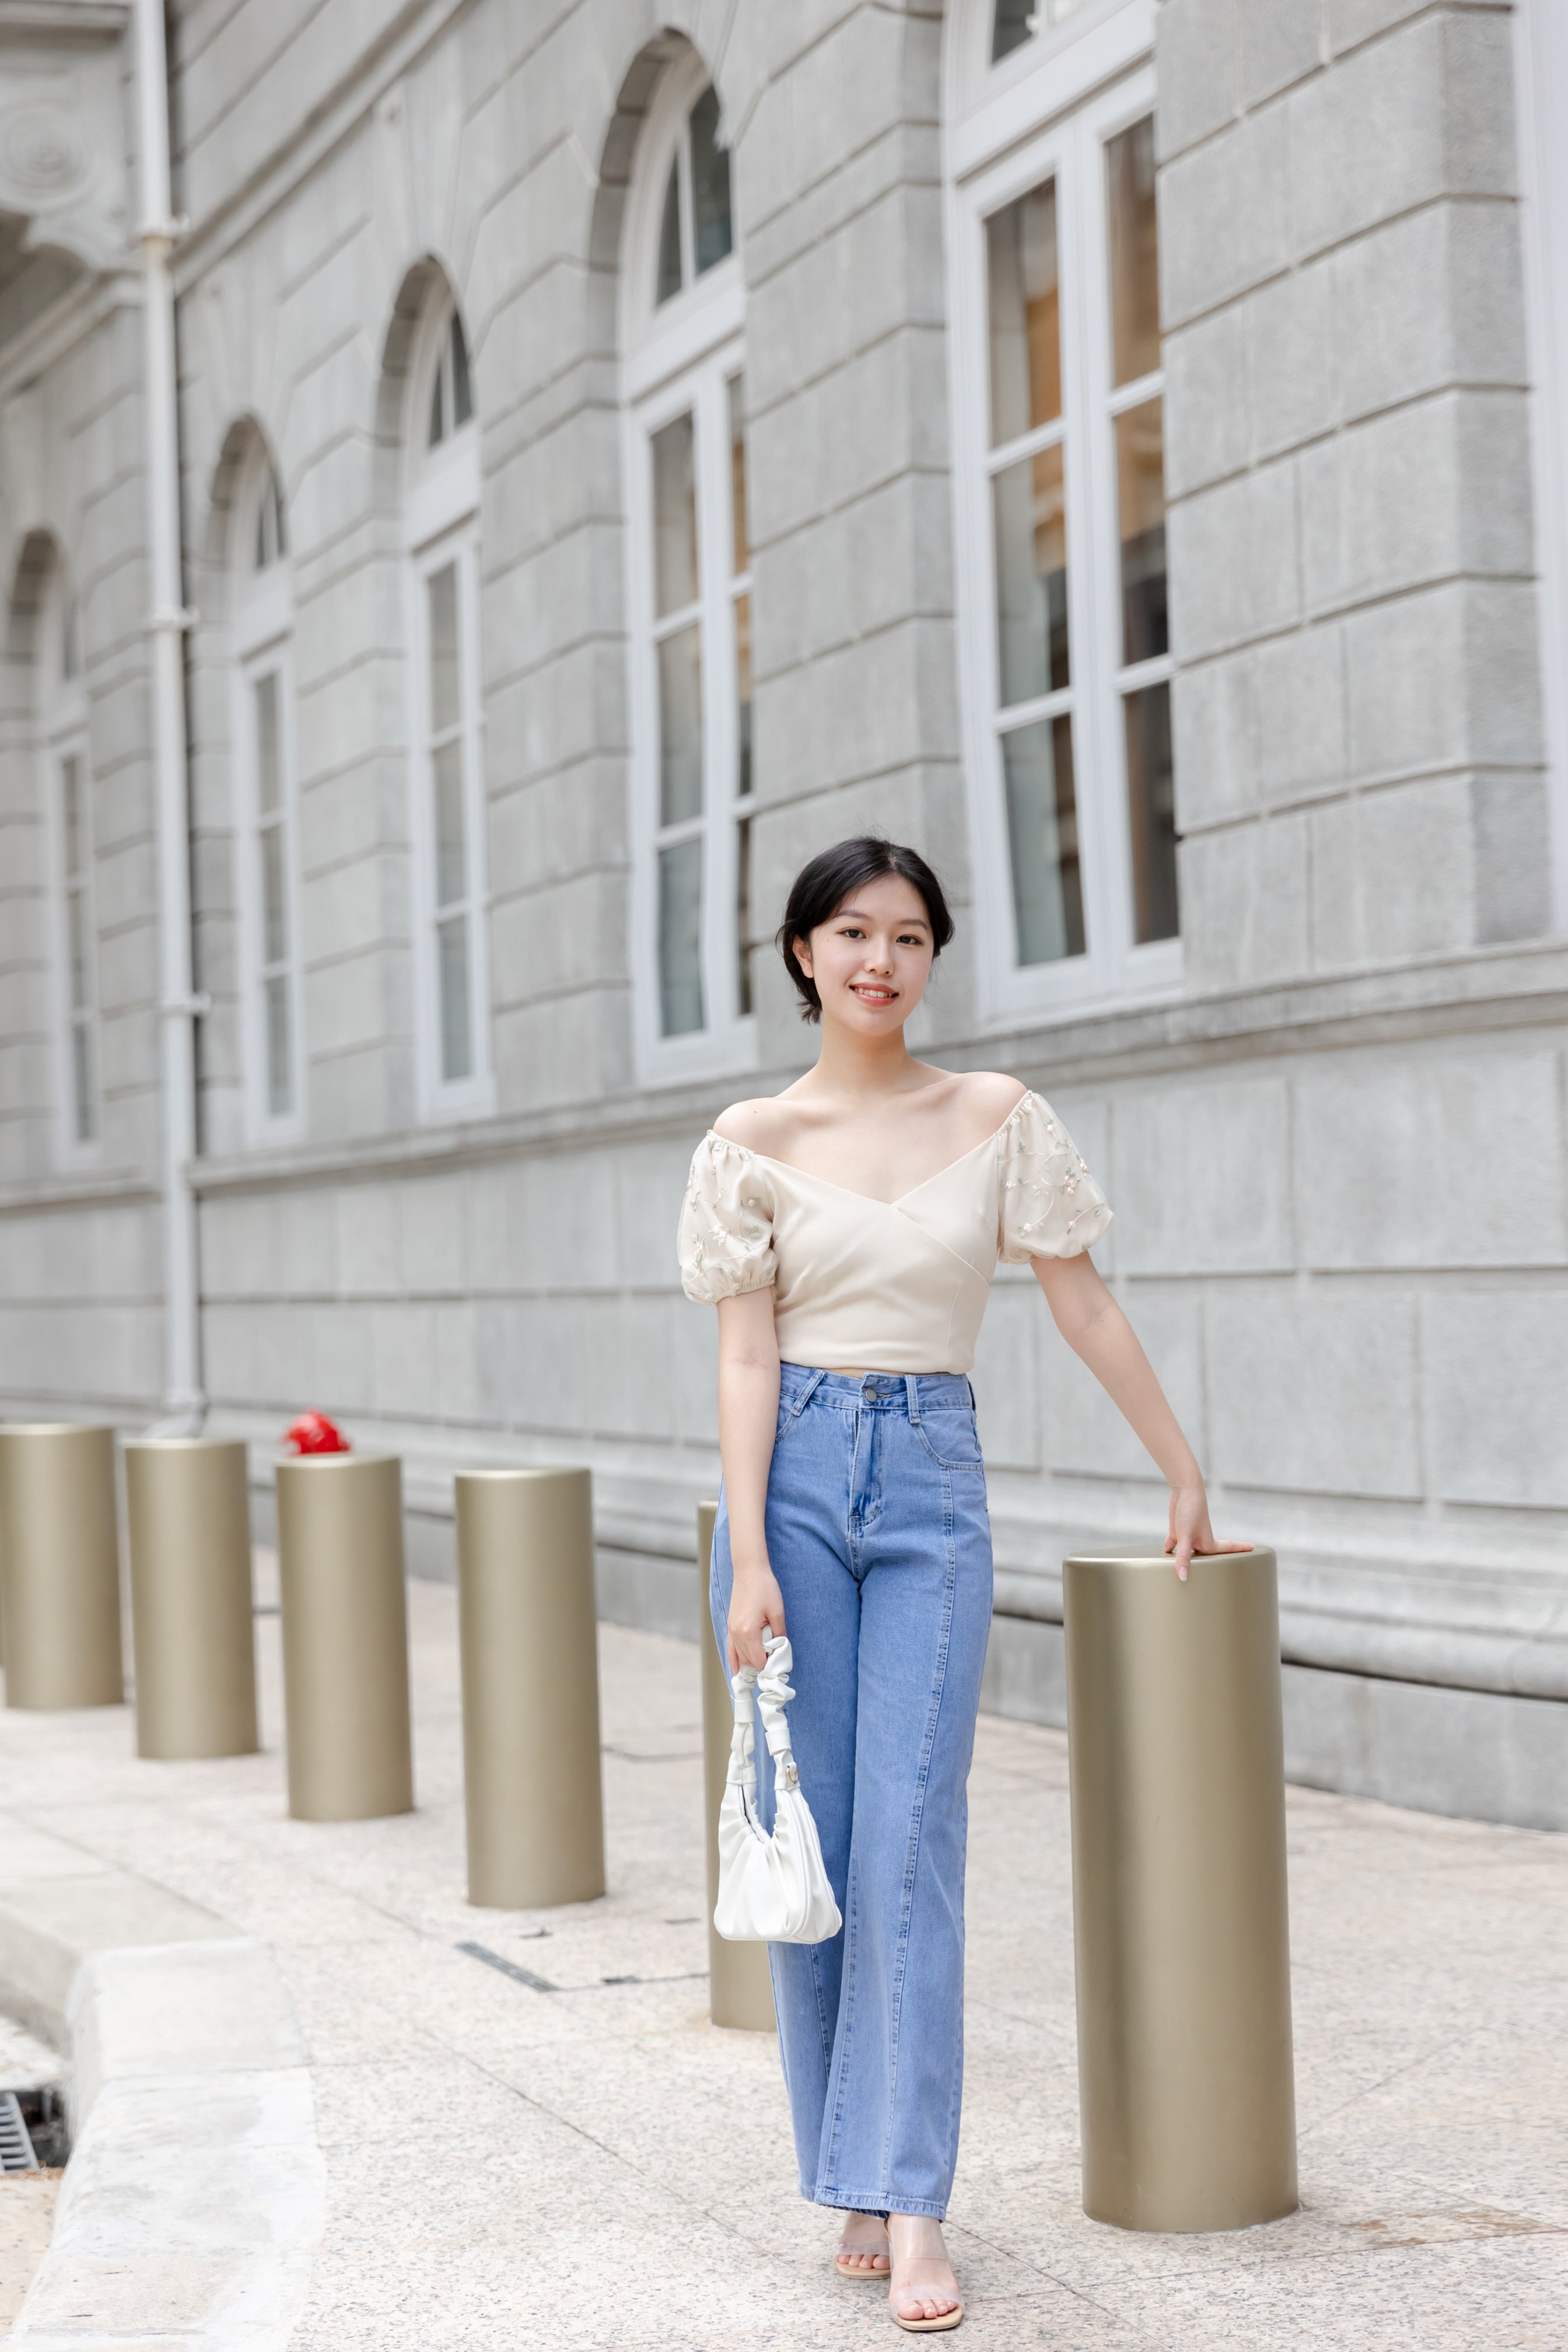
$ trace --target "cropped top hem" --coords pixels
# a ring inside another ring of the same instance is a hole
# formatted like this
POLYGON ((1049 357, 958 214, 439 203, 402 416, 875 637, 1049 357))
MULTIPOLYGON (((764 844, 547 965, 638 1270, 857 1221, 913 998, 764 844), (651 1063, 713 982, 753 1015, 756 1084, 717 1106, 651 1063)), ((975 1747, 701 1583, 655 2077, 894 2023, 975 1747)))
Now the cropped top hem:
POLYGON ((780 1358, 824 1370, 868 1369, 893 1374, 968 1373, 996 1264, 1078 1255, 1100 1239, 1112 1220, 1110 1206, 1058 1118, 1039 1097, 1026 1092, 1000 1129, 894 1202, 875 1200, 708 1131, 693 1158, 678 1236, 683 1288, 695 1302, 710 1304, 772 1286, 780 1358))

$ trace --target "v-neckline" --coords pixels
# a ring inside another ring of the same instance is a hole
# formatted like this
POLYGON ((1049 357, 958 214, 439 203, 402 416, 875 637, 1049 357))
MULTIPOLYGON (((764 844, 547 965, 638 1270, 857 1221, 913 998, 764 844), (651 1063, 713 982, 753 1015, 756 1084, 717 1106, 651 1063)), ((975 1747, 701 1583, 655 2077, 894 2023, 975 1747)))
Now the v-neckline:
POLYGON ((846 1197, 871 1205, 896 1210, 988 1148, 995 1145, 1030 1097, 1028 1089, 998 1129, 958 1158, 892 1200, 866 1194, 790 1162, 784 1161, 709 1130, 713 1139, 755 1160, 831 1189, 846 1197))

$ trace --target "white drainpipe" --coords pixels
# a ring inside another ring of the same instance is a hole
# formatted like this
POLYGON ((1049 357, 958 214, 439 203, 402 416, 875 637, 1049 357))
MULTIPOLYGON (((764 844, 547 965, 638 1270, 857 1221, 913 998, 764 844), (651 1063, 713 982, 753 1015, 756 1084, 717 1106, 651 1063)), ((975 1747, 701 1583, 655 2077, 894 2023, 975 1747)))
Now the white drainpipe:
POLYGON ((153 739, 156 793, 160 919, 159 1011, 165 1335, 164 1430, 199 1430, 206 1408, 201 1376, 197 1231, 191 1169, 195 1150, 195 1021, 206 1005, 193 991, 188 783, 184 712, 184 636, 190 619, 182 599, 179 453, 174 289, 170 262, 177 228, 172 214, 163 0, 134 0, 142 255, 144 265, 144 346, 153 739))

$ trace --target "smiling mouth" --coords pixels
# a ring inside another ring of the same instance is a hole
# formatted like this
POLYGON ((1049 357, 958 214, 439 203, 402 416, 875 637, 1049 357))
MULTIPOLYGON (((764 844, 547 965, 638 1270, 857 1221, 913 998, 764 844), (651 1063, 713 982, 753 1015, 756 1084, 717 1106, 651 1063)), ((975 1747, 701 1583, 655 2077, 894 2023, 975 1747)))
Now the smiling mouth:
POLYGON ((886 1003, 893 1002, 898 992, 877 984, 851 984, 852 992, 864 1001, 879 1003, 886 1003))

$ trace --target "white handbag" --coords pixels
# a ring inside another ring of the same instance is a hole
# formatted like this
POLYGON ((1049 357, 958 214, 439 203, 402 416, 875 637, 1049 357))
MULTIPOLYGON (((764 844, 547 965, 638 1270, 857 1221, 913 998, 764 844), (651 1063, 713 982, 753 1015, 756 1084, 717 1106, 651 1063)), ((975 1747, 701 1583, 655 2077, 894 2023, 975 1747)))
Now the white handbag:
POLYGON ((784 1708, 795 1695, 787 1680, 794 1660, 786 1636, 763 1636, 767 1657, 763 1669, 742 1665, 733 1677, 734 1731, 718 1826, 720 1869, 714 1926, 726 1940, 816 1944, 838 1933, 842 1921, 822 1858, 819 1838, 792 1753, 784 1708), (774 1774, 774 1827, 770 1838, 757 1821, 752 1696, 754 1687, 774 1774))

